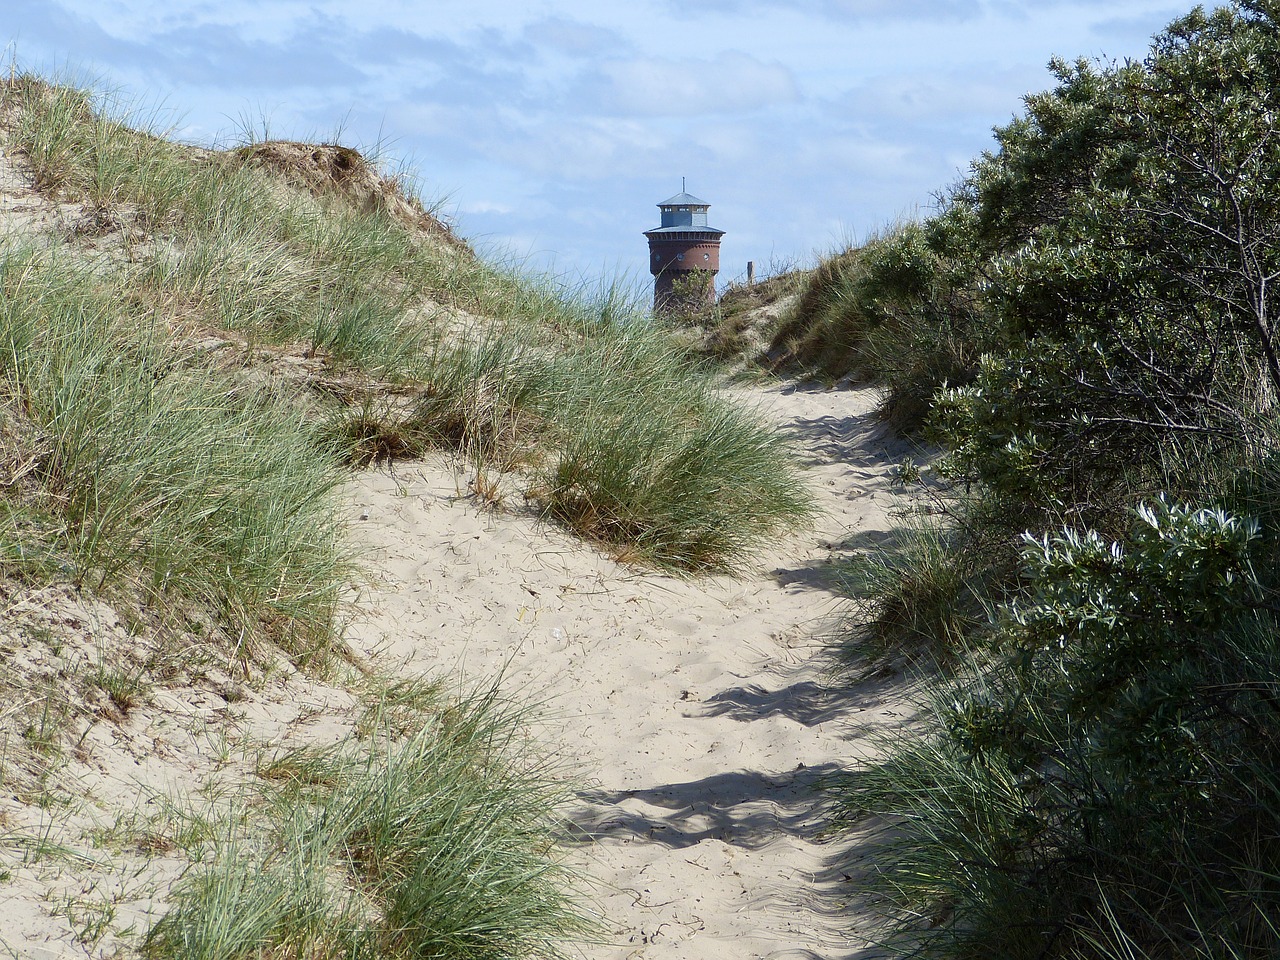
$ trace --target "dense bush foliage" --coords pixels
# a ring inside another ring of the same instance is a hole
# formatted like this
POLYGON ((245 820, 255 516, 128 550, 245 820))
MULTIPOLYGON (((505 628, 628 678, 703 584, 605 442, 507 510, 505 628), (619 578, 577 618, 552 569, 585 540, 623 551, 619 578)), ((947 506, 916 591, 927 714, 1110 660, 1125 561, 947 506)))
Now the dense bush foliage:
POLYGON ((846 357, 882 356, 871 372, 903 396, 888 371, 911 371, 930 434, 944 449, 936 471, 954 485, 936 534, 956 562, 939 562, 937 549, 872 560, 859 578, 873 631, 940 628, 924 639, 938 650, 973 652, 962 683, 939 694, 926 735, 898 743, 889 762, 856 780, 851 806, 885 813, 899 834, 883 866, 906 940, 943 956, 1263 957, 1280 950, 1280 812, 1275 750, 1280 742, 1280 628, 1276 623, 1276 416, 1280 371, 1270 288, 1280 275, 1280 83, 1280 6, 1251 0, 1208 13, 1198 9, 1161 32, 1144 61, 1112 64, 1054 62, 1054 89, 1032 97, 932 219, 840 259, 824 281, 845 305, 838 324, 853 344, 846 357), (927 347, 964 340, 946 351, 964 364, 919 363, 927 347), (997 612, 959 620, 936 613, 974 609, 975 602, 997 612), (909 256, 917 271, 893 269, 885 249, 909 256))
POLYGON ((1268 286, 1280 266, 1280 210, 1270 186, 1280 165, 1273 120, 1280 63, 1274 22, 1255 9, 1191 14, 1157 38, 1147 62, 1115 68, 1055 64, 1059 87, 1028 100, 1027 115, 999 133, 1000 151, 981 159, 955 197, 947 218, 985 250, 983 301, 1010 344, 1009 352, 982 366, 973 384, 943 396, 942 431, 967 435, 963 455, 953 461, 960 471, 997 489, 1024 484, 1029 470, 1038 475, 1035 502, 1049 509, 1082 508, 1154 482, 1142 469, 1160 465, 1190 437, 1230 455, 1255 436, 1259 407, 1267 407, 1280 384, 1268 286))
POLYGON ((1270 288, 1280 273, 1280 203, 1272 186, 1280 170, 1275 117, 1280 104, 1280 40, 1269 5, 1250 3, 1208 14, 1196 10, 1158 36, 1146 61, 1119 65, 1054 62, 1055 88, 1028 98, 1025 114, 997 132, 997 149, 979 158, 937 216, 839 258, 815 274, 806 309, 814 312, 813 331, 837 325, 841 334, 822 337, 853 364, 875 355, 870 371, 889 386, 890 405, 915 397, 931 435, 947 450, 938 473, 981 493, 958 512, 981 511, 983 527, 1004 526, 998 568, 1011 573, 1012 546, 1022 530, 1092 526, 1116 536, 1133 504, 1158 492, 1189 501, 1218 501, 1233 485, 1232 474, 1259 468, 1274 432, 1271 411, 1280 381, 1270 288))
MULTIPOLYGON (((1054 62, 1055 88, 1027 98, 1025 114, 996 132, 998 149, 979 158, 933 219, 897 230, 826 262, 816 271, 795 317, 777 336, 809 367, 831 374, 859 370, 888 384, 892 399, 914 393, 922 402, 917 417, 932 405, 939 386, 968 387, 1008 407, 999 416, 1023 436, 1035 425, 1041 466, 1054 470, 1084 442, 1155 452, 1185 435, 1234 441, 1254 430, 1250 410, 1280 386, 1269 296, 1277 265, 1280 200, 1269 187, 1280 158, 1273 118, 1278 94, 1275 26, 1263 3, 1189 15, 1157 38, 1147 61, 1114 66, 1054 62), (996 382, 1005 372, 980 366, 982 353, 1056 373, 1053 382, 996 382)), ((966 465, 974 472, 998 473, 1009 437, 1001 435, 966 465)))
POLYGON ((1278 940, 1280 830, 1280 701, 1275 694, 1280 653, 1273 616, 1256 609, 1263 594, 1248 560, 1256 526, 1218 511, 1171 507, 1158 501, 1141 509, 1139 521, 1123 544, 1076 531, 1028 541, 1025 558, 1029 587, 1026 598, 1004 609, 994 667, 965 678, 936 699, 933 730, 922 739, 900 741, 890 762, 853 783, 851 798, 856 808, 890 814, 895 835, 885 860, 883 888, 902 915, 942 918, 928 931, 905 923, 903 941, 932 955, 976 957, 1121 956, 1273 956, 1278 940))

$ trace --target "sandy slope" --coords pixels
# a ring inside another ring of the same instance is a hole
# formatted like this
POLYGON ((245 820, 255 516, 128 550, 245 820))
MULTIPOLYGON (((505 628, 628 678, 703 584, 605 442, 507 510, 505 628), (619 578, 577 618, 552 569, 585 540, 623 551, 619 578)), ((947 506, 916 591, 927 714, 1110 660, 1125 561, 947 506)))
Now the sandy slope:
POLYGON ((896 499, 887 473, 902 451, 870 417, 874 393, 783 388, 739 390, 742 403, 758 403, 801 447, 824 514, 811 533, 779 545, 745 576, 690 580, 628 569, 511 505, 494 513, 468 494, 467 475, 443 461, 366 474, 350 488, 354 526, 376 576, 360 603, 366 614, 349 632, 354 645, 384 665, 415 672, 484 678, 503 671, 507 685, 547 703, 546 734, 589 782, 571 813, 574 860, 598 881, 598 910, 608 920, 606 941, 584 948, 591 958, 847 957, 861 946, 847 919, 832 914, 851 890, 830 865, 814 783, 823 773, 869 750, 865 734, 900 717, 899 693, 877 685, 838 691, 825 684, 819 637, 838 604, 824 582, 823 567, 834 553, 877 538, 896 499))
MULTIPOLYGON (((812 532, 777 545, 740 578, 683 579, 629 569, 530 515, 517 498, 496 512, 469 495, 469 474, 444 458, 361 475, 350 486, 350 522, 372 570, 348 638, 380 667, 483 682, 502 672, 508 689, 547 704, 540 733, 580 772, 586 785, 568 816, 571 857, 591 878, 606 936, 582 949, 589 958, 849 957, 862 948, 855 922, 838 909, 855 890, 823 841, 815 780, 870 750, 867 733, 902 720, 901 690, 892 684, 833 690, 824 678, 819 638, 840 605, 823 578, 829 558, 882 536, 896 497, 887 472, 903 451, 870 416, 874 393, 779 387, 736 390, 739 402, 761 405, 801 449, 824 514, 812 532)), ((10 668, 0 699, 0 957, 114 957, 165 911, 170 887, 185 865, 165 837, 179 826, 168 811, 251 781, 258 757, 287 748, 349 736, 358 706, 350 691, 320 684, 282 665, 246 684, 228 674, 214 650, 203 660, 193 637, 161 637, 67 587, 29 589, 6 583, 0 591, 0 656, 10 668), (135 705, 119 710, 91 681, 94 669, 149 677, 135 705), (71 745, 25 765, 12 745, 44 724, 55 703, 58 735, 71 745)), ((84 210, 39 196, 21 159, 0 152, 0 233, 40 241, 72 234, 84 210)), ((84 256, 119 257, 118 236, 112 233, 98 245, 81 243, 84 256)))
MULTIPOLYGON (((893 684, 834 690, 825 682, 819 638, 840 605, 823 578, 829 557, 878 538, 897 499, 886 475, 902 451, 871 418, 872 393, 775 388, 738 391, 743 403, 760 403, 798 443, 825 513, 812 532, 777 545, 745 576, 690 580, 628 569, 535 517, 517 500, 494 512, 469 494, 468 475, 446 458, 363 474, 349 486, 351 526, 372 571, 348 639, 379 668, 483 683, 501 672, 508 691, 546 704, 539 734, 580 772, 585 785, 568 815, 569 856, 590 877, 606 934, 582 950, 589 958, 853 957, 862 947, 853 918, 837 912, 856 888, 823 840, 818 777, 870 750, 867 734, 902 721, 901 689, 893 684)), ((0 955, 50 959, 123 956, 168 905, 168 892, 186 864, 171 841, 189 808, 222 807, 252 781, 261 756, 351 735, 359 704, 350 691, 316 682, 283 664, 243 682, 191 637, 163 637, 66 587, 27 589, 10 585, 0 592, 0 655, 26 686, 8 690, 0 715, 0 955), (12 744, 43 717, 39 703, 63 704, 59 735, 72 745, 30 768, 12 762, 12 744), (96 665, 128 674, 145 667, 151 680, 134 705, 117 710, 90 679, 96 665)))

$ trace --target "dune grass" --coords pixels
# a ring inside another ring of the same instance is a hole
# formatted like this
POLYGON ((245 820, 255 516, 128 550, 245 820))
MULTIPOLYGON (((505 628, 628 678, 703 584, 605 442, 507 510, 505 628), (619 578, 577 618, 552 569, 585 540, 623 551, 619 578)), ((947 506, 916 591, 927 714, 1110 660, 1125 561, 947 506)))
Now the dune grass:
POLYGON ((809 494, 791 467, 785 442, 755 414, 717 395, 710 380, 668 341, 624 330, 595 340, 579 352, 562 358, 556 369, 560 398, 555 424, 558 435, 557 457, 539 472, 533 493, 547 512, 588 537, 616 545, 643 560, 698 570, 725 568, 771 534, 808 522, 812 508, 809 494))
POLYGON ((118 316, 119 289, 56 254, 11 249, 0 260, 0 381, 11 443, 6 450, 12 480, 5 506, 4 559, 11 573, 62 577, 95 591, 141 594, 147 603, 197 602, 221 612, 229 626, 255 636, 269 635, 303 657, 323 653, 330 641, 338 591, 350 569, 339 548, 334 493, 342 475, 318 459, 311 432, 289 405, 249 388, 236 389, 200 369, 181 366, 165 338, 118 316))
POLYGON ((440 342, 430 356, 430 380, 412 405, 386 406, 379 412, 366 406, 340 414, 329 430, 354 461, 365 461, 445 443, 463 452, 477 469, 522 470, 529 476, 526 494, 546 515, 629 560, 695 571, 730 569, 768 535, 807 523, 812 511, 810 495, 791 464, 787 443, 754 412, 722 398, 704 372, 660 332, 640 325, 607 327, 563 354, 521 347, 500 331, 492 330, 470 343, 440 342))
MULTIPOLYGON (((617 285, 583 293, 483 262, 355 154, 335 147, 374 193, 356 197, 342 180, 300 185, 262 161, 270 150, 204 150, 171 143, 149 117, 142 131, 119 99, 23 76, 0 86, 7 148, 25 153, 39 190, 84 214, 62 234, 0 248, 0 458, 6 490, 0 528, 3 575, 74 584, 147 620, 173 613, 219 630, 225 653, 250 662, 259 640, 273 641, 302 666, 326 662, 338 641, 340 596, 355 572, 342 544, 338 487, 348 476, 337 461, 419 456, 429 446, 452 446, 478 468, 523 472, 529 497, 549 516, 627 558, 694 571, 733 568, 762 540, 807 519, 807 491, 776 432, 726 399, 617 285), (270 365, 283 359, 304 372, 289 380, 270 365)), ((173 910, 149 933, 143 951, 162 958, 373 957, 503 958, 560 956, 562 942, 587 930, 554 847, 555 812, 565 793, 561 776, 523 740, 523 717, 490 690, 458 702, 426 689, 389 692, 353 739, 330 749, 290 754, 262 769, 269 786, 225 823, 175 892, 173 910)), ((104 673, 93 682, 122 702, 137 696, 148 677, 104 673)))
MULTIPOLYGON (((890 956, 953 958, 1138 958, 1179 957, 1218 960, 1271 957, 1280 938, 1274 823, 1280 815, 1280 786, 1273 747, 1247 735, 1214 736, 1194 757, 1218 753, 1198 778, 1179 783, 1203 792, 1170 816, 1165 800, 1171 782, 1155 777, 1134 784, 1131 771, 1045 713, 1028 697, 973 671, 932 687, 924 709, 928 733, 897 731, 880 745, 887 760, 836 781, 849 820, 865 825, 868 813, 880 816, 875 871, 863 893, 875 903, 882 922, 878 937, 890 956), (958 711, 995 713, 1018 701, 1040 734, 1035 743, 1050 757, 1039 774, 1028 771, 1025 761, 964 737, 958 711)), ((1253 666, 1275 667, 1270 638, 1259 635, 1226 645, 1231 656, 1243 653, 1253 666)), ((1273 710, 1248 703, 1242 721, 1273 724, 1273 710)), ((1257 674, 1253 691, 1239 691, 1243 701, 1270 682, 1257 674)))
MULTIPOLYGON (((122 95, 87 91, 25 74, 3 87, 3 103, 14 111, 10 135, 34 168, 37 184, 50 193, 136 218, 171 244, 170 254, 149 265, 159 293, 205 307, 229 329, 247 329, 271 344, 309 337, 319 320, 345 312, 376 309, 381 327, 396 328, 407 306, 424 300, 465 310, 495 321, 524 323, 526 329, 571 330, 630 314, 632 304, 615 286, 582 298, 484 261, 432 219, 427 204, 404 192, 404 178, 384 176, 355 151, 336 147, 350 156, 364 193, 355 198, 343 188, 346 181, 319 180, 313 192, 290 186, 288 171, 276 170, 249 146, 225 150, 198 149, 170 142, 155 113, 139 115, 122 95)), ((371 349, 343 358, 361 367, 387 366, 388 358, 371 349)), ((416 345, 403 343, 408 332, 400 325, 392 338, 408 357, 416 345)))
POLYGON ((783 358, 784 366, 829 380, 848 377, 884 386, 885 394, 878 413, 894 428, 909 432, 919 431, 927 419, 938 389, 972 382, 980 353, 994 344, 971 315, 974 295, 945 252, 945 244, 929 223, 902 223, 869 238, 863 245, 842 250, 821 261, 805 278, 804 287, 793 310, 778 326, 769 353, 783 358))
POLYGON ((585 935, 592 925, 571 902, 569 878, 554 853, 555 810, 565 797, 564 781, 523 738, 524 717, 491 688, 454 700, 429 684, 399 684, 365 722, 367 740, 281 756, 261 769, 266 781, 258 816, 225 825, 206 863, 193 869, 175 892, 176 906, 150 931, 144 951, 147 957, 202 960, 296 956, 319 958, 435 958, 457 960, 560 957, 564 940, 585 935))
POLYGON ((854 608, 839 636, 836 651, 840 659, 851 667, 864 665, 868 656, 875 660, 905 659, 936 663, 953 662, 962 656, 988 617, 984 607, 982 565, 990 561, 976 554, 973 543, 966 543, 965 531, 945 525, 935 517, 920 516, 901 519, 894 529, 894 540, 866 553, 843 560, 835 568, 838 590, 854 601, 854 608))

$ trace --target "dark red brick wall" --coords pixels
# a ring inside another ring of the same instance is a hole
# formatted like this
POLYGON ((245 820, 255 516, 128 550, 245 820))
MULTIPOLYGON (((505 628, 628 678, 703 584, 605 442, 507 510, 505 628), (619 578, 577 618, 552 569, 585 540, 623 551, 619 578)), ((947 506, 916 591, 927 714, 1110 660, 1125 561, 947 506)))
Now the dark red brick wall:
POLYGON ((707 270, 714 273, 719 271, 719 243, 682 240, 664 240, 650 239, 650 271, 656 276, 666 271, 678 271, 707 270))

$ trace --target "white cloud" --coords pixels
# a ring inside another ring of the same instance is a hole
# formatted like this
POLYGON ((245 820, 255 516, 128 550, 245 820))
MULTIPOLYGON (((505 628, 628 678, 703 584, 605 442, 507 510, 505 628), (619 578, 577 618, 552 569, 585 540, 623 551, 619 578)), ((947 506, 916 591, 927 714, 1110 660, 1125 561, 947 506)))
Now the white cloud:
POLYGON ((588 104, 594 103, 605 112, 641 117, 680 116, 749 112, 777 104, 796 102, 799 98, 799 87, 791 70, 778 62, 767 63, 741 52, 730 50, 721 52, 709 60, 682 61, 653 57, 609 61, 600 66, 598 74, 583 77, 581 93, 588 104))
MULTIPOLYGON (((982 0, 704 0, 694 10, 706 13, 730 14, 739 17, 764 17, 783 8, 791 8, 814 16, 852 22, 967 20, 979 17, 982 11, 982 0)), ((688 13, 691 8, 684 0, 667 0, 667 7, 674 13, 688 13)))
POLYGON ((458 212, 463 215, 482 215, 489 214, 501 216, 509 216, 517 212, 517 208, 507 203, 481 199, 466 201, 458 207, 458 212))
POLYGON ((1021 109, 1023 95, 1044 88, 1048 76, 1043 68, 1012 68, 977 73, 971 70, 960 71, 904 73, 874 76, 847 91, 834 103, 838 113, 851 119, 894 128, 923 124, 982 123, 985 118, 1008 118, 1021 109))

